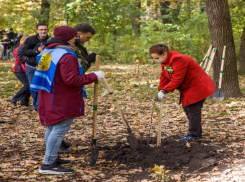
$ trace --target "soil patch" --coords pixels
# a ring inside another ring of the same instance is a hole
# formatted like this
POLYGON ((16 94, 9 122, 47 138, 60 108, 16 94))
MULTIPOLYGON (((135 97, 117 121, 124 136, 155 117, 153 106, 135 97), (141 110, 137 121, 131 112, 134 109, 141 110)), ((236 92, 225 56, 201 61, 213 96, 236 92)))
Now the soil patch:
POLYGON ((103 148, 104 152, 104 157, 107 161, 111 161, 126 164, 128 169, 138 168, 142 168, 143 170, 147 168, 153 168, 154 164, 159 165, 164 165, 166 170, 172 170, 180 172, 182 171, 185 173, 191 173, 197 170, 201 170, 203 171, 208 170, 215 165, 221 160, 227 156, 219 152, 220 147, 212 146, 210 142, 199 140, 200 141, 184 142, 179 142, 178 139, 167 138, 162 141, 162 145, 159 147, 152 147, 146 145, 147 141, 141 140, 138 150, 134 151, 128 145, 120 143, 110 148, 103 148))

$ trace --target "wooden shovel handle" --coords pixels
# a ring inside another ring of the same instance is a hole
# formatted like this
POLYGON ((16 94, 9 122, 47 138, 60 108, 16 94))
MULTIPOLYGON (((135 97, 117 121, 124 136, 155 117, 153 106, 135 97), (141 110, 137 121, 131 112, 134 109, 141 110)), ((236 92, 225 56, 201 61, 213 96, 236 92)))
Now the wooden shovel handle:
POLYGON ((163 107, 163 103, 161 100, 160 104, 160 108, 159 117, 158 123, 157 136, 157 146, 161 146, 161 135, 162 125, 162 121, 163 107))
POLYGON ((123 121, 123 123, 127 128, 128 129, 131 131, 130 127, 123 114, 119 104, 118 103, 118 102, 113 93, 113 92, 110 87, 106 79, 107 78, 103 78, 102 80, 106 88, 109 93, 110 96, 112 97, 114 105, 115 105, 123 121))
POLYGON ((220 71, 219 84, 218 88, 221 89, 222 81, 223 70, 224 66, 225 54, 226 50, 226 46, 224 46, 223 51, 221 65, 220 71))
POLYGON ((213 62, 214 57, 216 52, 216 48, 213 48, 213 51, 211 55, 210 62, 209 60, 206 70, 207 75, 208 74, 210 69, 213 62))
MULTIPOLYGON (((92 135, 93 139, 96 139, 96 135, 97 121, 97 111, 98 95, 98 79, 94 84, 94 94, 93 109, 93 128, 92 135)), ((99 71, 100 70, 99 65, 100 67, 100 59, 99 55, 96 56, 95 67, 95 71, 99 71)))
MULTIPOLYGON (((206 54, 200 64, 201 68, 202 66, 206 61, 209 56, 210 52, 212 48, 212 46, 211 44, 206 54)), ((204 68, 204 67, 203 66, 203 68, 204 68)))
POLYGON ((207 66, 208 60, 209 60, 211 56, 210 53, 212 50, 212 45, 210 45, 207 55, 204 62, 203 70, 205 71, 205 70, 207 66))

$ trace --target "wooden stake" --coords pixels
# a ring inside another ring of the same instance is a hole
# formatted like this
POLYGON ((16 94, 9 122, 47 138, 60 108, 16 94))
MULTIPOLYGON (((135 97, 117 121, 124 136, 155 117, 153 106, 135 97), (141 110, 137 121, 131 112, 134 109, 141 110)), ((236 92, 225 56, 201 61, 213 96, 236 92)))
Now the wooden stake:
POLYGON ((157 136, 157 146, 161 146, 161 136, 162 124, 162 120, 163 108, 163 104, 161 100, 160 105, 159 119, 158 123, 157 136))

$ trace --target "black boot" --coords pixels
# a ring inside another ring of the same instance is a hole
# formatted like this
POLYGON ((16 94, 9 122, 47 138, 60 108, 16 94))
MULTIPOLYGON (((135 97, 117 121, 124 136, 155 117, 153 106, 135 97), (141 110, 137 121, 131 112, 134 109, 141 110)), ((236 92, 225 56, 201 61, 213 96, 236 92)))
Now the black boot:
POLYGON ((61 147, 67 149, 71 147, 72 146, 71 143, 65 142, 67 141, 62 140, 61 147))

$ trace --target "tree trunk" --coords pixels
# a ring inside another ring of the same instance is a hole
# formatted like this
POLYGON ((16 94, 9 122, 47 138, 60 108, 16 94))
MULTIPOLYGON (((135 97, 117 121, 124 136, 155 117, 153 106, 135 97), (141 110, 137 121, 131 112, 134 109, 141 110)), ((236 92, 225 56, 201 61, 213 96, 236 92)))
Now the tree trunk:
POLYGON ((47 25, 49 24, 50 12, 50 5, 49 0, 42 0, 41 9, 41 19, 39 21, 43 23, 46 23, 47 25))
POLYGON ((69 19, 68 20, 67 9, 67 2, 65 1, 63 5, 64 7, 64 12, 63 17, 64 15, 63 24, 65 26, 67 26, 69 19))
POLYGON ((226 47, 226 51, 224 68, 223 75, 222 86, 221 90, 225 93, 225 97, 241 97, 242 95, 239 86, 238 78, 238 74, 236 60, 235 48, 232 29, 231 22, 230 14, 227 0, 206 0, 206 9, 208 17, 211 41, 213 47, 217 48, 213 63, 214 63, 213 68, 214 72, 213 77, 214 75, 214 80, 216 84, 216 87, 218 87, 218 82, 221 64, 222 54, 224 45, 226 47))
POLYGON ((187 0, 187 19, 189 20, 191 17, 191 4, 190 0, 187 0))
POLYGON ((200 0, 200 11, 203 13, 205 10, 205 5, 204 0, 200 0))
POLYGON ((155 5, 155 6, 152 11, 152 18, 155 20, 159 19, 158 18, 158 6, 155 5))
POLYGON ((149 19, 150 17, 150 11, 151 13, 150 9, 151 5, 151 1, 149 0, 147 0, 146 14, 146 19, 149 19))
POLYGON ((133 36, 136 37, 140 35, 140 13, 141 3, 142 2, 138 1, 133 3, 134 7, 133 8, 134 12, 131 16, 131 21, 133 32, 133 36))
POLYGON ((245 75, 245 26, 244 26, 242 35, 241 40, 240 48, 239 59, 239 69, 238 73, 241 75, 245 75))
POLYGON ((160 4, 160 10, 162 22, 163 24, 170 23, 171 23, 170 17, 166 17, 166 15, 169 15, 169 10, 170 2, 168 1, 162 1, 160 4))
POLYGON ((175 8, 171 10, 170 14, 171 14, 173 24, 174 23, 178 23, 178 18, 181 10, 182 2, 184 1, 180 0, 175 3, 175 8))

